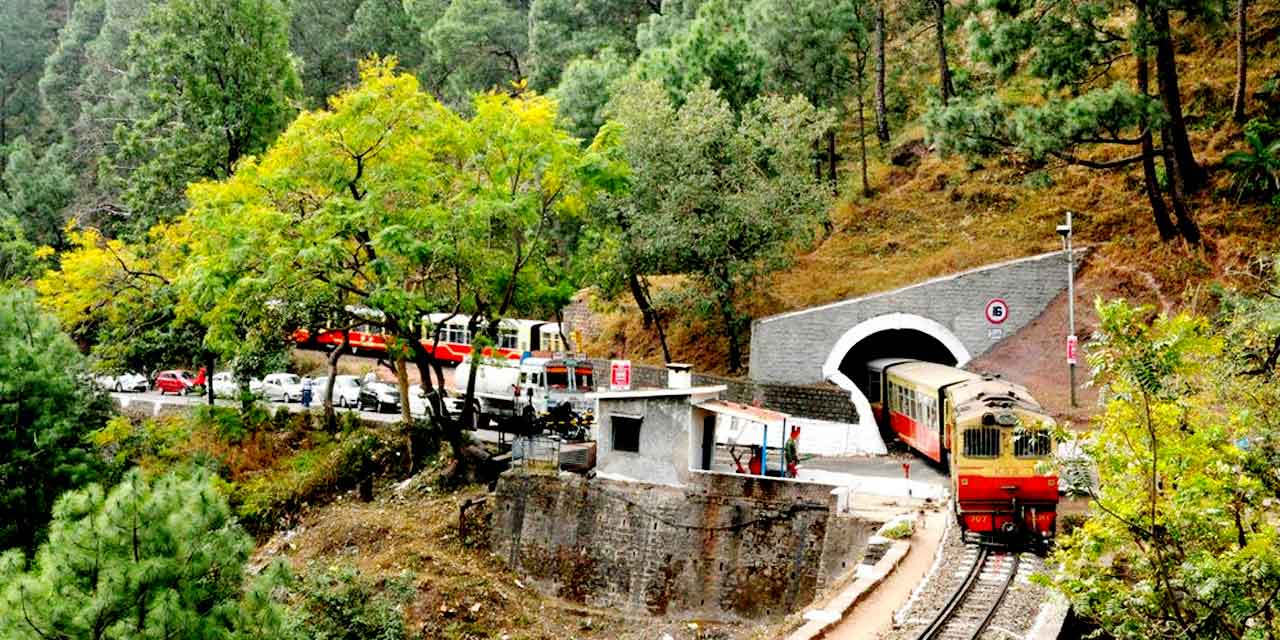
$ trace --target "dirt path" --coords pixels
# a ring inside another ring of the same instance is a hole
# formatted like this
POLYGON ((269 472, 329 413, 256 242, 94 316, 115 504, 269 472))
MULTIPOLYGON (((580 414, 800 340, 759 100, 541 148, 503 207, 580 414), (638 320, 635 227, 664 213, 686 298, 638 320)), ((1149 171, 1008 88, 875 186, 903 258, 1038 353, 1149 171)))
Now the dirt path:
POLYGON ((876 640, 892 628, 893 614, 909 598, 911 593, 933 564, 936 547, 940 543, 948 511, 936 510, 927 513, 913 537, 910 550, 895 570, 862 601, 853 607, 839 624, 823 637, 835 640, 876 640))

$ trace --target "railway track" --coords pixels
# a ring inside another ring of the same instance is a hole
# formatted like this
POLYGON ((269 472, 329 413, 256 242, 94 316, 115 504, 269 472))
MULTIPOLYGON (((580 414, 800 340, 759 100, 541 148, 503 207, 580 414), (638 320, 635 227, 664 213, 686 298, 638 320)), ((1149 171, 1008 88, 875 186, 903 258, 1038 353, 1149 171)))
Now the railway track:
POLYGON ((988 626, 1002 602, 1018 570, 1019 554, 1012 551, 994 550, 982 545, 966 545, 974 554, 973 561, 963 581, 937 615, 918 636, 918 640, 976 640, 988 626))

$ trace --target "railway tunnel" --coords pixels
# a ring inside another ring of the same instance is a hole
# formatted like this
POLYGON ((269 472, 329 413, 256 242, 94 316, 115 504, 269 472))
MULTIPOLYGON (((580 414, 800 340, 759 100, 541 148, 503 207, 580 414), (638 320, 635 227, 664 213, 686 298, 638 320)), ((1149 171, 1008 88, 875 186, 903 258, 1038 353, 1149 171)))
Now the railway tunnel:
POLYGON ((873 317, 858 324, 846 331, 834 344, 823 367, 824 378, 847 391, 863 424, 874 421, 866 395, 867 383, 866 366, 868 362, 880 358, 908 358, 961 367, 972 358, 966 347, 948 328, 930 318, 908 313, 890 313, 873 317))

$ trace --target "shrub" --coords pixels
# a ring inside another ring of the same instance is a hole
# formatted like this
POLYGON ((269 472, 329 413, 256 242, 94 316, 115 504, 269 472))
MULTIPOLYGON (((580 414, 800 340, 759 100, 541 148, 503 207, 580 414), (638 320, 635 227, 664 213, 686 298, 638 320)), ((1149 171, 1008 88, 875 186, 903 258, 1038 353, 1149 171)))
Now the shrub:
POLYGON ((318 640, 406 640, 413 637, 405 623, 403 609, 411 601, 414 594, 413 576, 409 574, 387 579, 378 593, 373 582, 351 567, 334 567, 313 574, 303 583, 301 604, 309 637, 318 640))
POLYGON ((1264 119, 1253 119, 1244 126, 1244 137, 1250 149, 1229 153, 1223 159, 1223 165, 1235 172, 1234 183, 1238 198, 1263 198, 1273 195, 1280 196, 1280 127, 1264 119))

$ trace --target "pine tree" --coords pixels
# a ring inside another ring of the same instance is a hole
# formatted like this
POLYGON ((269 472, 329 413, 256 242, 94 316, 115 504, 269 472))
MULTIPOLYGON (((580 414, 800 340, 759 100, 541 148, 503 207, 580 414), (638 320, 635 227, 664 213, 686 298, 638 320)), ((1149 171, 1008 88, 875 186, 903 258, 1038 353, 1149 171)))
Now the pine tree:
POLYGON ((97 485, 63 495, 54 509, 49 538, 28 565, 19 553, 9 553, 0 560, 0 602, 0 636, 13 640, 40 640, 48 638, 114 638, 125 640, 156 638, 183 638, 187 640, 241 640, 295 637, 283 607, 272 599, 271 590, 286 578, 281 567, 275 567, 245 588, 245 565, 253 549, 253 541, 235 522, 226 501, 203 473, 185 477, 173 473, 152 481, 136 468, 108 493, 97 485))

